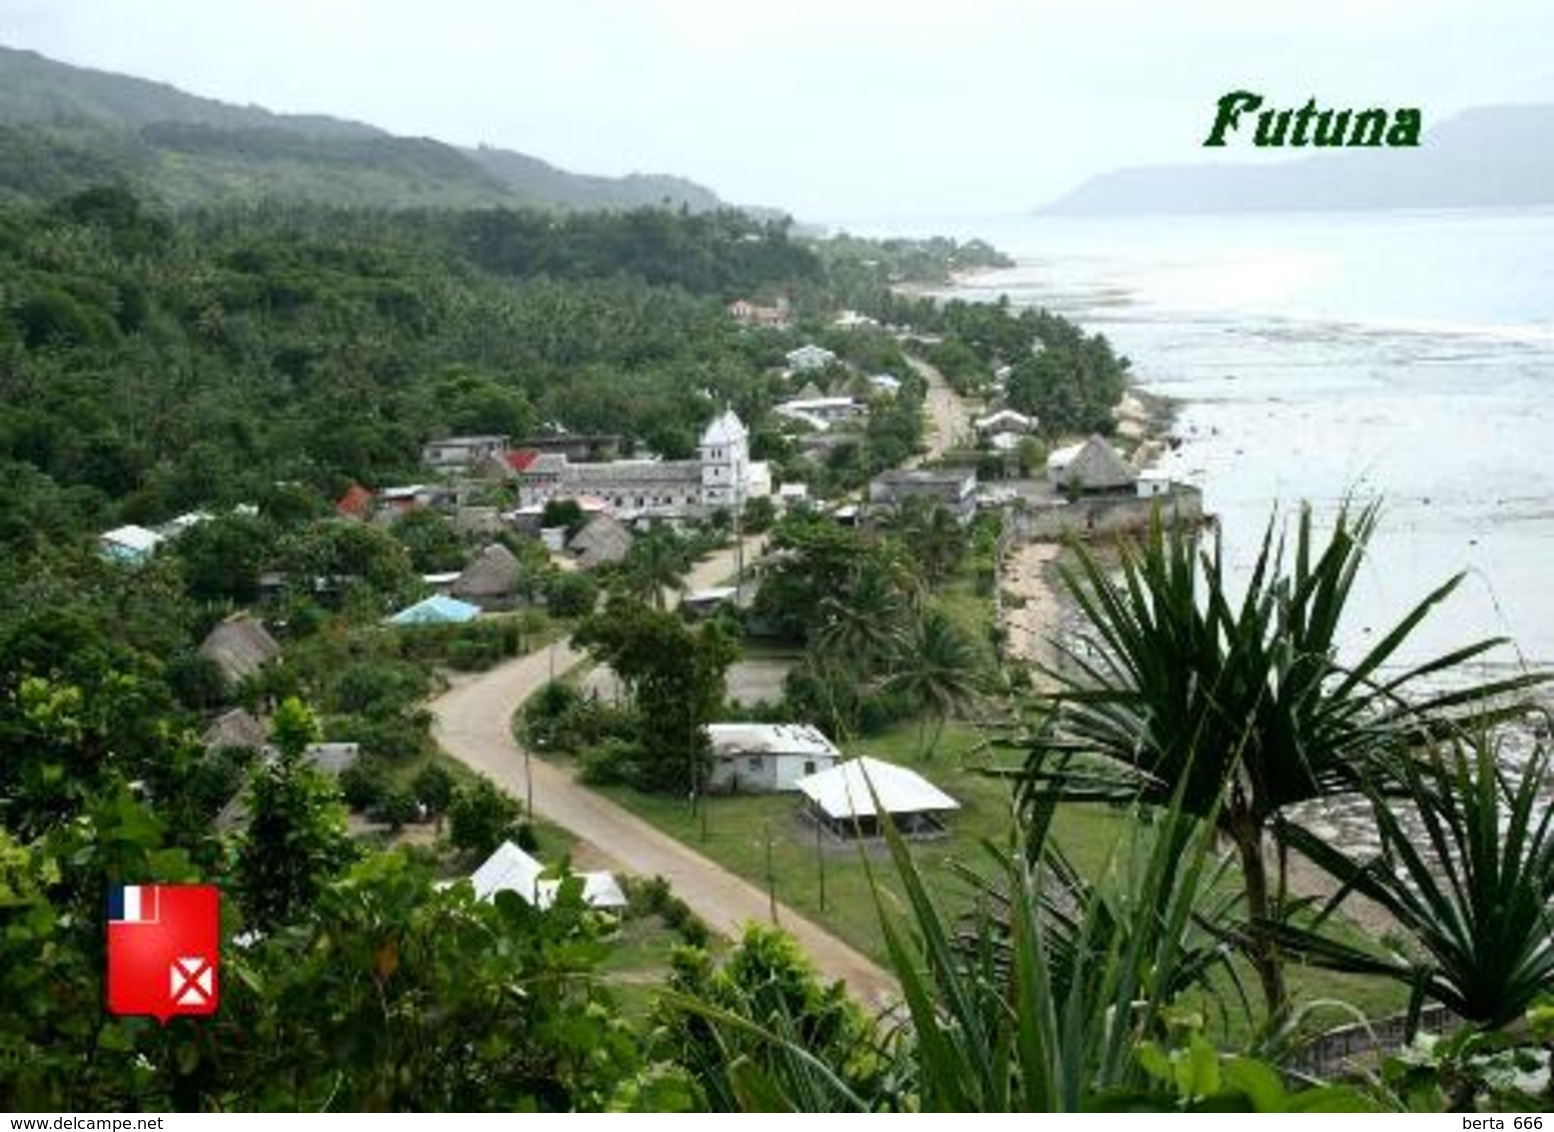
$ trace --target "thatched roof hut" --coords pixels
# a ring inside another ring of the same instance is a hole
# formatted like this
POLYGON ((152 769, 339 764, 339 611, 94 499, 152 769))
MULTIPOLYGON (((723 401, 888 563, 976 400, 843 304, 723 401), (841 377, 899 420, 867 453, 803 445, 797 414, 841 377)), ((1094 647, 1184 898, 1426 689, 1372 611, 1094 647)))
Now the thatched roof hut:
POLYGON ((266 746, 267 734, 262 723, 252 714, 242 708, 234 708, 223 713, 214 720, 203 735, 204 746, 209 750, 237 749, 260 750, 266 746))
POLYGON ((1112 491, 1131 488, 1137 478, 1137 473, 1106 440, 1098 435, 1093 435, 1075 449, 1064 449, 1053 453, 1048 462, 1049 477, 1057 484, 1064 487, 1072 486, 1082 491, 1093 492, 1112 491))
POLYGON ((568 547, 584 568, 593 568, 600 565, 618 563, 625 559, 634 541, 631 532, 611 516, 599 515, 587 523, 569 542, 568 547))
POLYGON ((237 684, 281 655, 281 647, 255 617, 245 611, 231 615, 209 633, 198 649, 199 654, 213 661, 230 683, 237 684))
POLYGON ((523 574, 521 563, 507 547, 495 542, 482 550, 468 565, 453 584, 450 591, 453 596, 470 601, 486 609, 509 604, 519 590, 523 574))

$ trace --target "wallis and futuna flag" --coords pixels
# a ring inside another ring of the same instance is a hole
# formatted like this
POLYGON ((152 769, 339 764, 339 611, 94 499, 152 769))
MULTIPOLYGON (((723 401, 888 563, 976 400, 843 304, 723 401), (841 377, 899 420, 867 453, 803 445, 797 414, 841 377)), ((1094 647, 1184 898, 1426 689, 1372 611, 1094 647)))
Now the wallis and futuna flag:
POLYGON ((219 925, 219 889, 210 885, 116 885, 110 887, 107 938, 107 1009, 115 1015, 150 1015, 164 1023, 174 1015, 207 1015, 215 1012, 218 1001, 217 973, 219 925))

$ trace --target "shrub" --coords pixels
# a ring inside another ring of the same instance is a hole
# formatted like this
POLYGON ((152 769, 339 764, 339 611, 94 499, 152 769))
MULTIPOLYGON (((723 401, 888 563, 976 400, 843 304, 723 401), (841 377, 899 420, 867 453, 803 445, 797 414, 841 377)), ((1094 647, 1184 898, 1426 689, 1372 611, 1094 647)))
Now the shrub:
POLYGON ((521 836, 518 821, 521 810, 520 804, 501 791, 487 779, 481 778, 471 785, 456 791, 448 810, 450 842, 458 849, 483 856, 489 854, 510 837, 521 836))
POLYGON ((391 783, 386 769, 375 759, 369 756, 359 759, 342 772, 339 779, 342 796, 351 809, 361 812, 369 812, 382 803, 391 790, 391 783))
POLYGON ((452 800, 456 785, 453 775, 444 767, 436 763, 429 763, 418 772, 411 783, 411 790, 417 800, 426 805, 430 813, 434 815, 445 813, 452 800))
POLYGON ((420 810, 417 800, 410 792, 402 788, 390 788, 384 793, 375 806, 371 808, 370 815, 374 820, 385 823, 393 830, 397 831, 405 825, 418 819, 420 810))
POLYGON ((587 750, 582 756, 579 779, 587 785, 612 785, 617 784, 636 785, 643 780, 643 752, 637 744, 627 739, 610 738, 587 750))
POLYGON ((598 596, 598 586, 592 576, 581 572, 557 573, 548 583, 546 596, 547 610, 552 616, 562 618, 574 618, 587 616, 594 610, 598 596))

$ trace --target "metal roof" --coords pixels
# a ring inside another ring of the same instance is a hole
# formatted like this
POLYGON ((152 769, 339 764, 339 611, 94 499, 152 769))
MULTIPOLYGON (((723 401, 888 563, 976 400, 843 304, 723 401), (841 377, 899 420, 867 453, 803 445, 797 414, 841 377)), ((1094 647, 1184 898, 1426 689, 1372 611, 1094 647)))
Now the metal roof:
POLYGON ((874 816, 881 811, 888 814, 911 814, 959 809, 959 803, 912 770, 864 755, 797 780, 795 786, 831 819, 874 816))

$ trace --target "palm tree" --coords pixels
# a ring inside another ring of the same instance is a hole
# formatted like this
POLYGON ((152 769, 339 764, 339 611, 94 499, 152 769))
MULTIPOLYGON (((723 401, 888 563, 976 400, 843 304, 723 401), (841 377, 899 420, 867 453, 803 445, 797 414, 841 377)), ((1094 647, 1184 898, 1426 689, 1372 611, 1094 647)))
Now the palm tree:
POLYGON ((634 542, 623 563, 622 575, 627 592, 661 611, 666 608, 666 591, 684 589, 684 576, 693 564, 684 543, 667 527, 656 522, 648 531, 634 542))
POLYGON ((939 608, 929 608, 914 622, 901 643, 885 687, 902 692, 918 702, 923 713, 920 718, 919 751, 925 757, 931 757, 949 716, 975 702, 983 688, 985 671, 982 657, 968 634, 939 608), (936 721, 932 739, 925 744, 926 723, 931 716, 936 721))
POLYGON ((898 536, 918 565, 926 582, 937 583, 946 578, 964 553, 967 541, 966 529, 949 509, 937 503, 930 504, 921 499, 911 499, 904 504, 898 516, 898 536))
POLYGON ((1409 699, 1426 678, 1437 678, 1501 643, 1485 640, 1391 675, 1382 672, 1421 621, 1462 579, 1454 577, 1425 598, 1351 668, 1338 662, 1337 631, 1378 512, 1373 504, 1353 516, 1341 510, 1326 547, 1314 546, 1309 508, 1300 512, 1292 569, 1288 570, 1271 521, 1239 607, 1228 592, 1218 545, 1199 559, 1194 535, 1178 528, 1167 534, 1157 519, 1143 546, 1123 546, 1120 582, 1081 547, 1078 572, 1063 570, 1064 581, 1088 623, 1077 644, 1059 643, 1063 668, 1045 670, 1057 690, 1036 699, 1046 718, 1021 773, 1020 799, 1028 815, 1060 798, 1141 798, 1162 804, 1179 791, 1186 812, 1214 820, 1239 851, 1249 923, 1246 945, 1271 1015, 1286 1001, 1281 961, 1269 925, 1283 914, 1283 849, 1274 890, 1265 856, 1265 836, 1286 806, 1357 786, 1401 750, 1426 744, 1463 717, 1485 718, 1498 698, 1538 682, 1534 675, 1463 685, 1409 699))
POLYGON ((822 624, 813 641, 819 651, 848 665, 861 677, 869 676, 883 660, 896 654, 910 623, 912 612, 912 594, 901 586, 901 578, 874 559, 864 559, 853 569, 843 592, 828 595, 819 602, 822 624))

